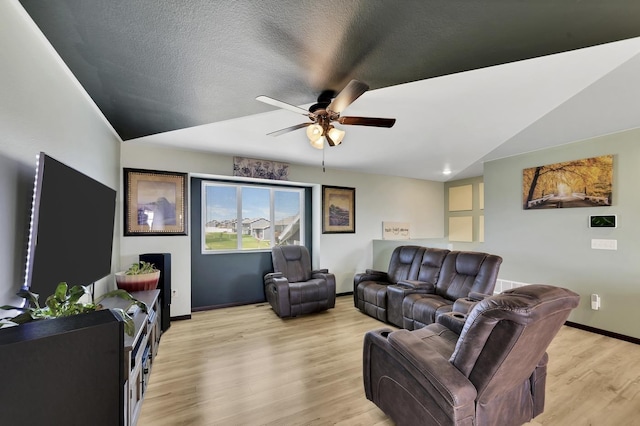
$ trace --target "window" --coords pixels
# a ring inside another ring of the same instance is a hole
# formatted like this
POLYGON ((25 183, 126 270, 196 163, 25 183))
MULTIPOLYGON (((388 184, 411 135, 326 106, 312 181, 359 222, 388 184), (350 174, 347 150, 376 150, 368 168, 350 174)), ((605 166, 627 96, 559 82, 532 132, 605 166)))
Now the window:
POLYGON ((209 253, 239 251, 269 250, 275 245, 304 244, 304 189, 295 187, 237 184, 208 181, 202 183, 202 199, 203 217, 202 253, 209 253))

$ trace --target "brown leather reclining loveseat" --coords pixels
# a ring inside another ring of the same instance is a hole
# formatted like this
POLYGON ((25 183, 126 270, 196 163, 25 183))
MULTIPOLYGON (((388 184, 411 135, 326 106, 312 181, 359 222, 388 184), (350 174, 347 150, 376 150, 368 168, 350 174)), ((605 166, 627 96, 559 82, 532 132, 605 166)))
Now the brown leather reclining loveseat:
POLYGON ((361 311, 377 319, 411 330, 435 322, 437 317, 454 310, 466 313, 479 301, 493 293, 502 257, 481 252, 457 251, 408 245, 398 247, 392 252, 388 272, 370 270, 354 275, 354 304, 361 311))

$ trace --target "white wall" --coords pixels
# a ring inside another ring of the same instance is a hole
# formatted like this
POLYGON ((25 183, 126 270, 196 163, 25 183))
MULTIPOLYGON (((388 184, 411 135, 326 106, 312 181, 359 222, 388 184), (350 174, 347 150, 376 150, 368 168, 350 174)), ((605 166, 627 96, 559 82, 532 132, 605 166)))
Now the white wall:
MULTIPOLYGON (((36 155, 41 151, 113 188, 118 189, 120 140, 85 93, 17 0, 2 0, 0 4, 0 82, 0 214, 0 228, 4 231, 0 242, 0 304, 21 301, 13 296, 24 280, 24 268, 36 155)), ((110 279, 104 279, 98 285, 95 291, 99 294, 113 284, 110 279)), ((119 238, 114 240, 114 253, 118 252, 119 238)))
MULTIPOLYGON (((290 165, 289 181, 356 188, 356 234, 322 234, 319 239, 317 266, 327 268, 336 275, 338 293, 352 291, 353 274, 372 267, 372 240, 381 238, 382 221, 410 222, 413 236, 417 238, 441 238, 443 234, 443 184, 437 182, 340 171, 328 169, 323 173, 321 167, 311 167, 290 165)), ((137 142, 126 142, 122 145, 121 162, 123 167, 232 176, 233 158, 190 151, 184 151, 152 146, 137 142)), ((176 292, 172 301, 172 316, 190 315, 191 294, 190 289, 190 236, 136 237, 121 237, 121 264, 125 265, 136 261, 138 254, 148 252, 170 252, 172 256, 172 285, 176 292)), ((320 223, 316 220, 314 232, 317 236, 320 232, 320 223)), ((319 200, 314 196, 314 209, 320 209, 319 200)))

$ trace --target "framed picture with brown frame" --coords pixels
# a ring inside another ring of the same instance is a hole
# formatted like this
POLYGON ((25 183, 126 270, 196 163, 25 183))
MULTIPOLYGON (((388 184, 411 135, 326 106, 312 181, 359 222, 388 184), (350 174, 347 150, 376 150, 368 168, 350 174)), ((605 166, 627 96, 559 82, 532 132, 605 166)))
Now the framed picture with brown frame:
POLYGON ((187 213, 186 203, 187 181, 187 174, 183 173, 124 168, 124 236, 133 236, 187 235, 186 217, 187 213))
POLYGON ((335 233, 355 233, 355 188, 331 186, 322 186, 322 234, 335 233))
POLYGON ((557 208, 592 207, 607 207, 612 206, 614 155, 603 155, 602 156, 563 162, 528 168, 523 170, 523 210, 557 208))

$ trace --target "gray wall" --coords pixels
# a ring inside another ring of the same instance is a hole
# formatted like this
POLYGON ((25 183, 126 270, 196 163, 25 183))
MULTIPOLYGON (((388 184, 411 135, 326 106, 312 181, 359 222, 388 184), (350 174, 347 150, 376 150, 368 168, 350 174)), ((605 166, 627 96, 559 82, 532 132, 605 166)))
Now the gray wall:
POLYGON ((571 314, 570 321, 634 337, 640 338, 640 310, 638 306, 640 299, 640 261, 640 199, 638 187, 640 180, 640 130, 638 129, 486 163, 484 172, 485 194, 485 243, 480 245, 487 251, 501 255, 504 259, 499 278, 524 283, 546 283, 570 288, 582 296, 580 306, 571 314), (598 207, 533 210, 522 210, 522 170, 529 167, 598 156, 614 154, 613 206, 609 207, 598 207), (588 227, 588 216, 594 214, 618 214, 618 229, 593 229, 588 227), (617 239, 618 251, 591 250, 591 239, 617 239), (602 307, 597 311, 591 310, 589 297, 593 292, 601 295, 602 307))
MULTIPOLYGON (((372 266, 372 241, 382 236, 382 221, 407 222, 411 224, 412 235, 423 238, 440 238, 444 237, 443 222, 443 184, 439 182, 342 171, 329 169, 324 173, 321 168, 290 164, 289 181, 313 185, 312 203, 313 207, 312 217, 313 239, 312 254, 314 267, 327 268, 336 275, 337 293, 352 292, 354 274, 372 266), (320 218, 321 204, 321 185, 343 186, 356 188, 356 234, 322 234, 320 218)), ((137 141, 128 141, 122 144, 121 163, 123 167, 163 170, 191 173, 201 177, 212 175, 219 176, 233 176, 233 157, 150 145, 137 141)), ((124 266, 137 259, 139 253, 154 252, 172 253, 172 295, 171 316, 189 315, 191 311, 191 236, 158 236, 154 237, 121 237, 120 262, 124 266)))
MULTIPOLYGON (((115 189, 119 186, 119 166, 120 140, 32 21, 16 0, 0 0, 0 52, 2 52, 0 110, 0 227, 3 231, 0 241, 0 304, 22 302, 15 294, 23 283, 26 251, 36 159, 36 155, 41 151, 115 189)), ((109 286, 116 287, 111 278, 99 282, 95 291, 99 294, 109 286)), ((118 237, 114 241, 114 253, 119 252, 119 241, 118 237)), ((119 231, 119 223, 116 223, 116 236, 119 231)))
POLYGON ((472 183, 474 187, 474 211, 455 213, 445 212, 443 225, 448 231, 448 217, 456 215, 474 215, 474 241, 470 243, 450 242, 446 236, 442 239, 414 239, 407 241, 391 241, 375 240, 373 246, 373 268, 386 271, 391 253, 397 245, 412 244, 461 250, 483 251, 500 255, 503 259, 496 292, 512 286, 541 283, 567 287, 581 295, 581 303, 568 319, 573 322, 640 339, 640 310, 636 307, 640 301, 640 262, 640 197, 638 193, 640 178, 640 128, 526 154, 485 163, 483 177, 447 182, 444 187, 446 211, 448 188, 472 183), (598 156, 614 154, 613 206, 538 210, 522 210, 522 170, 529 167, 598 156), (588 227, 588 216, 594 214, 617 214, 618 229, 594 229, 588 227), (591 239, 616 239, 618 251, 591 250, 591 239), (477 241, 477 216, 485 215, 485 243, 477 241), (485 210, 477 209, 477 184, 484 180, 485 210), (601 309, 596 311, 590 309, 590 296, 593 292, 601 296, 601 309))

